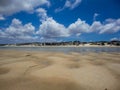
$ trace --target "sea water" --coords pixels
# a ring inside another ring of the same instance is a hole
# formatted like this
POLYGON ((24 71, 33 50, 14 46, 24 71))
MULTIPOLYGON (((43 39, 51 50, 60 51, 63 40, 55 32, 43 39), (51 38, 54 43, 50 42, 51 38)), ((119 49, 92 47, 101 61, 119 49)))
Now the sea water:
POLYGON ((108 52, 113 53, 111 52, 116 52, 120 53, 120 47, 0 47, 0 50, 18 50, 33 51, 39 51, 43 52, 41 51, 48 52, 62 52, 66 53, 73 52, 81 53, 86 52, 94 52, 98 53, 103 52, 108 52))

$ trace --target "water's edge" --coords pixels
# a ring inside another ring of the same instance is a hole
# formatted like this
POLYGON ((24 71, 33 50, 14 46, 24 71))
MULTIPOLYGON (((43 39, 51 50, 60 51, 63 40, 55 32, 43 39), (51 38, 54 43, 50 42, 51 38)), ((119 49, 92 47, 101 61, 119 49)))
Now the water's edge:
POLYGON ((97 52, 95 53, 104 52, 116 52, 120 53, 120 47, 0 47, 0 50, 18 50, 33 51, 40 51, 55 52, 65 52, 63 53, 75 52, 79 53, 86 52, 97 52))

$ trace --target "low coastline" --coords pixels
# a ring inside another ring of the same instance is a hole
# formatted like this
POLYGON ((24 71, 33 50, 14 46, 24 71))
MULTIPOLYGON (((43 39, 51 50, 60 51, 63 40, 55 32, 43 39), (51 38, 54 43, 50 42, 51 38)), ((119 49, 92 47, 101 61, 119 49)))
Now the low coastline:
POLYGON ((14 45, 7 45, 3 46, 0 46, 1 47, 118 47, 119 49, 120 46, 112 45, 57 45, 59 46, 55 45, 50 45, 52 46, 46 45, 42 46, 28 45, 22 45, 18 46, 14 45))
POLYGON ((28 90, 120 90, 120 84, 119 86, 120 80, 119 76, 120 74, 120 69, 119 71, 120 66, 120 62, 119 57, 120 59, 120 53, 93 53, 88 52, 84 53, 78 53, 72 52, 68 54, 67 54, 60 52, 52 52, 28 51, 8 50, 0 50, 0 90, 28 90))

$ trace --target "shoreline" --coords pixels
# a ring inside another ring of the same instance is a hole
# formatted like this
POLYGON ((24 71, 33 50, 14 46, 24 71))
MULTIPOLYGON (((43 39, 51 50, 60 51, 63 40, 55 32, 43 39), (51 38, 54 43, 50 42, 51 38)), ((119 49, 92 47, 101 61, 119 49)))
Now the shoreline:
POLYGON ((1 47, 116 47, 120 48, 120 46, 111 45, 113 46, 107 45, 102 45, 104 46, 100 45, 77 45, 79 46, 73 45, 66 45, 54 46, 37 46, 29 45, 25 45, 17 46, 14 45, 10 46, 0 46, 1 47))

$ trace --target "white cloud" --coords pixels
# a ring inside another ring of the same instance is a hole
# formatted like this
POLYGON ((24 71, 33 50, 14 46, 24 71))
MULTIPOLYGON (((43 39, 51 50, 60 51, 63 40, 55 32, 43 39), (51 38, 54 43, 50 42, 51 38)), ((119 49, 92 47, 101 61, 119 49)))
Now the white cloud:
POLYGON ((117 20, 113 19, 106 19, 105 22, 107 21, 107 23, 102 23, 99 21, 95 21, 91 24, 93 25, 90 25, 84 21, 83 21, 80 19, 79 19, 74 23, 70 24, 68 28, 67 28, 70 34, 70 35, 74 35, 78 36, 79 34, 86 33, 90 33, 95 32, 100 34, 109 33, 115 33, 120 31, 120 19, 115 19, 117 20))
POLYGON ((78 34, 83 33, 85 33, 89 32, 89 26, 90 28, 89 24, 88 24, 84 21, 83 21, 80 19, 79 19, 74 23, 70 24, 68 28, 70 34, 73 35, 77 35, 78 37, 78 34))
POLYGON ((73 9, 76 8, 77 6, 79 6, 80 3, 81 3, 82 0, 75 0, 72 2, 72 0, 69 0, 69 3, 65 4, 65 7, 68 7, 68 8, 73 9), (70 4, 69 4, 70 3, 70 4))
POLYGON ((60 7, 55 10, 55 12, 59 12, 67 8, 71 9, 71 10, 79 6, 82 1, 83 0, 66 0, 66 1, 63 7, 61 9, 60 7))
POLYGON ((83 33, 91 33, 95 32, 99 34, 110 33, 115 33, 120 31, 120 19, 115 20, 111 22, 103 23, 102 23, 99 21, 95 21, 90 25, 84 21, 80 19, 79 18, 76 22, 75 20, 75 23, 71 23, 68 27, 65 27, 64 25, 57 22, 52 18, 47 18, 47 20, 43 21, 41 25, 40 26, 39 31, 37 31, 37 35, 38 34, 41 36, 45 38, 49 38, 64 37, 68 37, 72 35, 79 36, 83 33))
POLYGON ((38 8, 37 10, 36 8, 36 13, 37 11, 39 18, 40 16, 40 20, 41 22, 46 20, 48 18, 47 13, 47 11, 46 10, 42 8, 38 8))
POLYGON ((66 0, 64 7, 71 7, 71 2, 68 0, 66 0))
POLYGON ((44 37, 47 38, 51 38, 60 37, 64 37, 68 36, 68 32, 64 25, 58 23, 52 18, 47 18, 47 20, 42 22, 42 24, 41 24, 38 32, 36 33, 39 34, 44 37))
POLYGON ((57 42, 57 40, 52 38, 47 38, 41 37, 40 40, 42 42, 57 42))
POLYGON ((10 41, 11 41, 11 40, 16 42, 17 41, 28 41, 26 42, 31 41, 33 41, 37 39, 37 36, 33 36, 35 35, 35 27, 30 23, 26 23, 28 24, 23 25, 21 21, 17 19, 13 19, 11 25, 7 28, 3 30, 5 31, 1 30, 0 31, 0 36, 1 40, 5 40, 3 39, 10 41))
POLYGON ((96 12, 93 17, 93 21, 96 21, 97 16, 99 16, 98 12, 97 14, 96 12))
POLYGON ((105 22, 101 23, 100 21, 94 21, 90 27, 90 31, 93 32, 98 32, 99 34, 110 33, 115 33, 120 31, 120 19, 113 19, 109 18, 111 19, 106 19, 105 22))
POLYGON ((90 27, 89 30, 89 32, 99 32, 103 26, 100 21, 94 21, 90 27))
POLYGON ((120 42, 120 38, 115 37, 110 39, 112 40, 110 41, 119 40, 120 42))
MULTIPOLYGON (((48 17, 46 19, 42 21, 39 27, 39 30, 36 31, 34 26, 30 23, 25 24, 23 25, 21 21, 17 19, 13 19, 12 22, 9 27, 0 30, 0 42, 4 41, 8 41, 10 42, 14 41, 15 42, 22 41, 26 42, 25 41, 29 42, 34 41, 47 41, 51 42, 56 40, 56 38, 67 37, 74 36, 79 37, 81 34, 86 33, 91 33, 96 32, 98 34, 111 33, 115 33, 120 31, 120 19, 107 19, 102 23, 99 21, 95 21, 90 25, 83 20, 79 19, 72 23, 67 27, 66 27, 62 24, 59 23, 52 18, 48 17)), ((47 16, 47 14, 44 14, 44 9, 40 9, 37 11, 42 12, 43 12, 43 16, 47 16)))
POLYGON ((106 19, 104 23, 112 23, 116 21, 116 19, 108 18, 110 19, 106 19))
POLYGON ((0 30, 0 38, 2 38, 6 37, 6 35, 4 31, 2 30, 0 30))
MULTIPOLYGON (((113 20, 108 22, 108 23, 103 24, 101 28, 99 33, 101 34, 106 33, 115 33, 119 31, 120 31, 120 19, 116 19, 118 20, 113 20)), ((108 21, 107 19, 106 21, 108 21)))
POLYGON ((25 11, 29 12, 34 10, 34 8, 42 5, 46 5, 49 6, 50 4, 49 0, 1 0, 0 3, 0 13, 3 15, 10 15, 21 11, 25 11))
POLYGON ((0 13, 0 20, 5 20, 5 19, 0 13))
POLYGON ((61 11, 65 9, 64 8, 60 8, 60 7, 56 9, 55 10, 56 13, 61 11))
POLYGON ((24 25, 23 26, 21 21, 17 19, 13 19, 12 22, 12 24, 7 28, 6 29, 6 33, 10 35, 11 37, 15 35, 15 37, 23 35, 30 35, 34 34, 35 28, 31 23, 29 23, 24 25))

